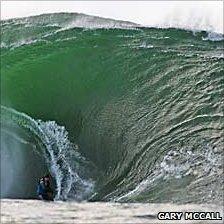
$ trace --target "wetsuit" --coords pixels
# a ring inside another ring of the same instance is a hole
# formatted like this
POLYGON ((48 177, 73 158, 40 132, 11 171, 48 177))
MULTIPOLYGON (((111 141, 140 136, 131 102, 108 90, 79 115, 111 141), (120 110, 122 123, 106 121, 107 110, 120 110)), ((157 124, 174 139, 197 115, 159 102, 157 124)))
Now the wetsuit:
POLYGON ((47 195, 47 200, 53 200, 53 191, 51 187, 50 186, 50 182, 46 182, 44 186, 45 186, 45 192, 47 195))
POLYGON ((45 182, 41 181, 40 181, 37 188, 37 194, 40 199, 47 200, 53 200, 53 190, 51 188, 49 183, 47 183, 47 185, 43 183, 45 182))

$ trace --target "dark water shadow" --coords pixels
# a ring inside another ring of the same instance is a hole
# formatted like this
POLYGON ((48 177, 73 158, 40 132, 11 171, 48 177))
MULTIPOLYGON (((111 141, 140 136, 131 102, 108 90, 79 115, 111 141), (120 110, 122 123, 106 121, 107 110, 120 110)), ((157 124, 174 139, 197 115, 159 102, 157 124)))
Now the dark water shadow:
POLYGON ((132 216, 135 218, 139 218, 152 219, 157 219, 157 216, 155 215, 148 214, 146 215, 142 215, 132 216))

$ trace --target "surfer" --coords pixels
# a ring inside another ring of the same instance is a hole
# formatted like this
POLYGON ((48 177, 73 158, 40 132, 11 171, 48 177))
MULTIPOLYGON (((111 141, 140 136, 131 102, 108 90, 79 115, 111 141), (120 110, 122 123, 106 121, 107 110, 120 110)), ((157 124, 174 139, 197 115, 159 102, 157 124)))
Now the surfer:
POLYGON ((42 200, 46 200, 53 201, 53 191, 50 184, 50 175, 48 174, 46 175, 40 179, 38 185, 37 190, 38 198, 42 200))

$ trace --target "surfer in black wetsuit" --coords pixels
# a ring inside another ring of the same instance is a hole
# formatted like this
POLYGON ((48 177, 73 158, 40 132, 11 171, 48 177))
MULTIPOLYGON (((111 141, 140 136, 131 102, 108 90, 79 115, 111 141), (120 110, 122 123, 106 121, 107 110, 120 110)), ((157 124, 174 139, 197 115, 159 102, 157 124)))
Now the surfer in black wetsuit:
POLYGON ((53 191, 50 184, 50 175, 48 174, 46 175, 39 180, 41 181, 39 181, 37 190, 38 198, 42 200, 46 200, 53 201, 53 191))

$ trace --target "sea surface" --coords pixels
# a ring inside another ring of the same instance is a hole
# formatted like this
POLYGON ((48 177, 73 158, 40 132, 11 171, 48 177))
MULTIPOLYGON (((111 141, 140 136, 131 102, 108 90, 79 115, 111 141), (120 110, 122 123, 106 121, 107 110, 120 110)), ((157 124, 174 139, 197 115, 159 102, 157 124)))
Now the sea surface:
POLYGON ((161 224, 186 224, 190 223, 217 224, 222 224, 224 220, 184 220, 185 212, 219 212, 219 217, 223 219, 223 209, 217 205, 205 204, 201 205, 195 204, 190 204, 180 205, 168 203, 124 203, 102 202, 84 202, 80 203, 74 202, 63 202, 59 201, 55 202, 46 202, 35 200, 21 200, 3 199, 1 202, 1 224, 10 224, 14 223, 21 224, 32 224, 36 223, 49 224, 57 223, 58 224, 79 223, 85 224, 89 223, 100 224, 100 223, 107 224, 128 224, 161 224), (157 216, 159 212, 182 212, 183 214, 180 220, 159 220, 157 216))

